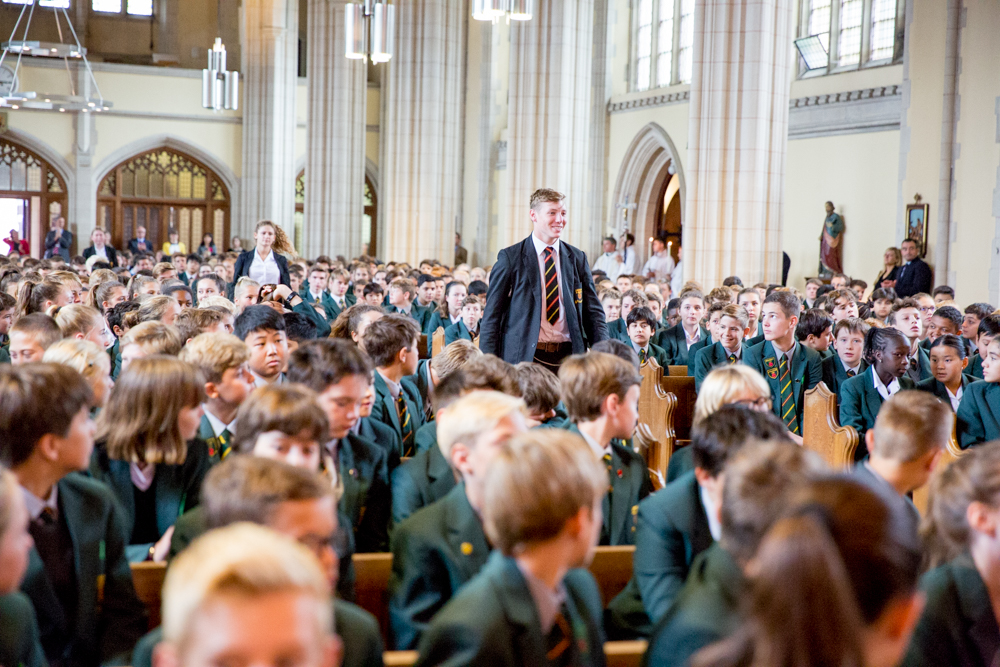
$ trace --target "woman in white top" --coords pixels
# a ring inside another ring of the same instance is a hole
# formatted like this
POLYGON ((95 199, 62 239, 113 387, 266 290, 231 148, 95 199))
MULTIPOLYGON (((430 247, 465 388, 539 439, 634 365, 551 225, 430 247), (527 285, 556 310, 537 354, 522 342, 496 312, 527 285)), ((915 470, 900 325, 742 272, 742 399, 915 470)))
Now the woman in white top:
POLYGON ((254 234, 255 248, 242 252, 237 260, 234 272, 234 282, 243 276, 247 276, 261 284, 282 284, 290 287, 290 280, 286 255, 295 256, 295 251, 285 232, 277 225, 270 221, 264 220, 257 224, 254 234))

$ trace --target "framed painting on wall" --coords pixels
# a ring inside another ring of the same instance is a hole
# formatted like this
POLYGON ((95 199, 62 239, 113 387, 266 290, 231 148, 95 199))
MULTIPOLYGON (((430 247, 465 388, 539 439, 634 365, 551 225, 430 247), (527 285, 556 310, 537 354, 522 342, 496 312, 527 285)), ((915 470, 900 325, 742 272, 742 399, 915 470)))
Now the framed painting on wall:
POLYGON ((906 206, 906 234, 905 239, 912 239, 918 241, 922 250, 921 257, 926 256, 927 250, 928 223, 929 217, 929 204, 914 203, 906 206))

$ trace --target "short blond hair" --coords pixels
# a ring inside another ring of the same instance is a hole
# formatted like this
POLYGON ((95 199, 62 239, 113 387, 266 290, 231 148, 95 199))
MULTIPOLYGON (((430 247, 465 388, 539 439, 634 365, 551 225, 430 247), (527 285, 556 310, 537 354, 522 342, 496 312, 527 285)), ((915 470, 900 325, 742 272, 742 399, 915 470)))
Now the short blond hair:
POLYGON ((234 317, 237 309, 235 305, 232 301, 225 297, 220 295, 213 295, 200 300, 197 304, 199 309, 206 309, 215 310, 226 313, 234 317))
POLYGON ((107 353, 96 344, 88 340, 64 339, 50 346, 43 355, 42 361, 50 363, 58 363, 72 368, 86 378, 104 377, 110 375, 110 359, 107 353))
POLYGON ((495 391, 485 391, 479 390, 470 393, 460 398, 441 412, 437 418, 437 433, 438 445, 446 460, 450 461, 452 448, 457 442, 472 448, 482 434, 495 428, 500 421, 513 415, 526 415, 526 408, 523 400, 495 391))
POLYGON ((206 382, 221 382, 223 374, 227 370, 240 367, 249 360, 249 351, 244 342, 232 334, 218 333, 204 333, 196 336, 182 349, 179 356, 180 360, 188 363, 200 370, 206 382))
POLYGON ((593 508, 606 492, 608 481, 606 469, 581 436, 559 429, 538 429, 516 436, 502 446, 496 458, 491 464, 484 479, 483 498, 484 529, 492 544, 507 556, 514 555, 525 545, 544 541, 555 537, 581 508, 593 508))
POLYGON ((443 377, 459 369, 472 359, 482 356, 481 350, 468 340, 460 339, 449 344, 436 356, 430 361, 431 367, 439 377, 443 377))
POLYGON ((206 533, 197 539, 172 562, 163 586, 163 637, 182 651, 200 611, 214 598, 221 596, 234 596, 245 600, 279 592, 297 592, 315 601, 315 612, 309 616, 316 618, 320 635, 329 635, 332 631, 332 609, 327 579, 316 557, 305 547, 286 536, 264 527, 248 523, 238 523, 206 533))
POLYGON ((694 423, 697 424, 717 411, 723 406, 736 400, 746 393, 756 394, 759 398, 770 397, 770 389, 765 379, 755 370, 748 366, 740 364, 717 367, 707 375, 697 396, 694 414, 694 423))
POLYGON ((246 276, 243 276, 237 280, 234 289, 234 297, 238 299, 240 294, 247 290, 257 289, 258 291, 261 286, 258 282, 246 276))
POLYGON ((169 262, 159 262, 153 267, 152 271, 154 278, 159 279, 162 275, 164 273, 168 271, 175 271, 175 268, 173 264, 169 262))
POLYGON ((883 404, 877 415, 873 432, 872 454, 900 462, 909 462, 917 460, 932 450, 944 447, 951 436, 955 417, 951 408, 929 392, 911 390, 899 392, 883 404))
POLYGON ((120 340, 121 349, 130 344, 136 344, 149 354, 163 354, 175 356, 181 351, 182 343, 179 333, 175 327, 164 324, 158 321, 148 321, 137 325, 129 330, 120 340))
POLYGON ((574 422, 591 421, 600 417, 605 399, 613 393, 623 399, 630 388, 641 384, 642 379, 634 365, 612 354, 592 351, 586 354, 572 356, 564 360, 559 370, 559 378, 562 398, 566 406, 570 419, 574 422))
POLYGON ((553 189, 547 188, 541 188, 533 192, 529 201, 529 208, 537 210, 540 204, 545 203, 560 203, 565 199, 565 195, 553 189))

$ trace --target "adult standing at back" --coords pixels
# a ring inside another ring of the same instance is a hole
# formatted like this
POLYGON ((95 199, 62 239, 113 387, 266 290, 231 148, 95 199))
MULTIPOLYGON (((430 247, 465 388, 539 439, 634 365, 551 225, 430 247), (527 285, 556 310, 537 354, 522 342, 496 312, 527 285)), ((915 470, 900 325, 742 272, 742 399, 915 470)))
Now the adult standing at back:
POLYGON ((589 264, 583 251, 559 240, 567 224, 564 195, 551 189, 538 189, 530 198, 529 216, 533 225, 532 234, 522 242, 501 250, 491 273, 486 308, 480 327, 480 348, 484 353, 493 354, 513 364, 533 360, 555 371, 565 357, 585 352, 587 347, 607 338, 603 309, 597 296, 589 264))
POLYGON ((272 284, 282 284, 290 287, 290 279, 287 259, 284 255, 294 255, 295 251, 284 230, 271 221, 266 220, 258 222, 254 234, 255 247, 240 254, 236 262, 233 283, 243 276, 247 276, 261 285, 272 284))
POLYGON ((73 234, 65 229, 66 225, 66 220, 61 216, 57 216, 52 222, 52 226, 45 239, 45 249, 44 258, 51 258, 57 256, 61 256, 68 264, 70 261, 70 255, 69 250, 73 241, 73 234))
POLYGON ((91 246, 83 250, 82 256, 85 260, 95 255, 107 262, 113 267, 118 266, 116 250, 111 246, 107 244, 107 234, 104 229, 96 226, 91 235, 91 246))
POLYGON ((920 257, 921 247, 920 241, 913 239, 905 239, 900 246, 904 263, 898 272, 896 279, 895 292, 900 299, 910 297, 920 293, 930 293, 932 288, 932 270, 920 257))

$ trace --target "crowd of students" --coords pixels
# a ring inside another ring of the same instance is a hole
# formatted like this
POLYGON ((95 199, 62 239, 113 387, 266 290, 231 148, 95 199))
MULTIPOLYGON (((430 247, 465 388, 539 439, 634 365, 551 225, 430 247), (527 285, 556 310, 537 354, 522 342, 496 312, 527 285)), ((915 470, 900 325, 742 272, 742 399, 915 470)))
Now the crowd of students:
MULTIPOLYGON (((557 375, 534 362, 511 365, 476 348, 490 273, 427 260, 415 267, 365 258, 282 258, 279 282, 260 285, 250 258, 154 257, 120 251, 131 266, 70 267, 61 258, 0 262, 0 381, 0 665, 95 667, 100 664, 167 667, 217 664, 382 665, 384 648, 418 651, 418 665, 603 665, 606 639, 645 638, 647 665, 851 665, 991 665, 1000 653, 998 622, 1000 473, 1000 431, 1000 318, 987 303, 958 308, 948 287, 900 300, 887 288, 809 283, 803 293, 773 285, 743 286, 735 276, 709 292, 687 283, 674 298, 669 281, 593 272, 610 337, 563 361, 557 375), (675 452, 656 492, 636 432, 643 363, 687 367, 699 388, 690 445, 675 452), (851 472, 833 471, 802 446, 804 393, 822 381, 836 395, 842 421, 862 437, 851 472), (388 638, 373 617, 354 604, 353 553, 392 552, 388 638), (635 545, 633 579, 605 608, 587 567, 596 545, 635 545), (168 561, 161 627, 151 630, 132 583, 131 563, 168 561), (922 519, 908 496, 931 480, 954 429, 966 454, 933 477, 928 513, 922 519), (433 357, 430 340, 441 328, 447 345, 433 357)), ((261 222, 267 252, 281 231, 261 222)))

